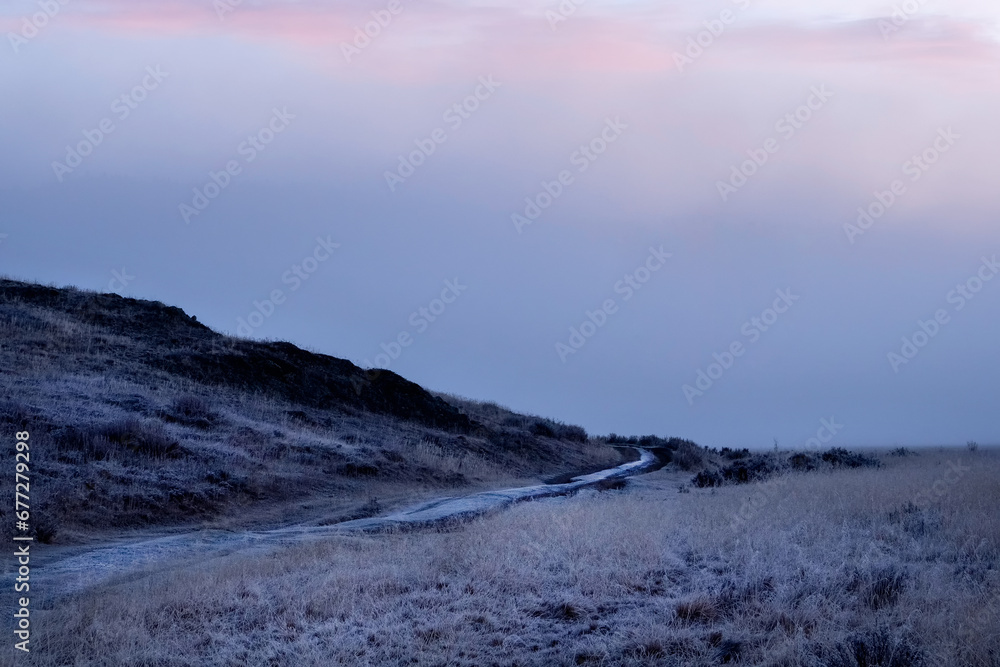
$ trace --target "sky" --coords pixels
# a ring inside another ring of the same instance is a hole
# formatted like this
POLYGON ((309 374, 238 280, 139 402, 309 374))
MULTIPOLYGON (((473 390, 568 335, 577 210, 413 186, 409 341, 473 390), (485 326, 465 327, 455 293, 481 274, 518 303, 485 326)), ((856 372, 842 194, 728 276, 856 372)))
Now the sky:
POLYGON ((218 331, 261 339, 285 340, 368 367, 385 367, 427 387, 585 426, 590 433, 681 435, 711 447, 934 445, 1000 442, 997 378, 1000 323, 1000 189, 996 188, 1000 92, 1000 6, 993 0, 877 2, 866 0, 485 1, 11 0, 0 5, 0 275, 52 284, 76 286, 178 305, 218 331))

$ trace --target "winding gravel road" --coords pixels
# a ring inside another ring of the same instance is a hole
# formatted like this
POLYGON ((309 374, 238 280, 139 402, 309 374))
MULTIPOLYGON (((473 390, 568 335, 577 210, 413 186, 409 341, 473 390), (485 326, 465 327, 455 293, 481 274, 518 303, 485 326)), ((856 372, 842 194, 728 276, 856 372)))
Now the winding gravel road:
POLYGON ((606 481, 636 475, 658 466, 654 453, 640 449, 640 459, 617 467, 574 478, 569 483, 533 486, 477 493, 465 496, 435 499, 384 516, 353 520, 326 526, 296 525, 271 530, 237 532, 221 530, 207 530, 142 540, 119 540, 80 553, 39 559, 38 584, 50 604, 54 600, 102 583, 116 577, 127 581, 179 566, 194 558, 202 561, 238 552, 265 549, 335 536, 423 527, 471 518, 523 501, 565 495, 606 481))

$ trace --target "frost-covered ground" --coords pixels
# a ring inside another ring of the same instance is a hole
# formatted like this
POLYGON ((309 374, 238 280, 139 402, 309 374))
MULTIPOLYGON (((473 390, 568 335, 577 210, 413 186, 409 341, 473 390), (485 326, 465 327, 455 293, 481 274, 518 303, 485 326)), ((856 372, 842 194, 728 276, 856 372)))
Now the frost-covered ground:
POLYGON ((461 496, 439 498, 413 505, 385 515, 326 525, 301 524, 261 531, 202 530, 186 533, 179 533, 148 539, 119 539, 101 546, 73 550, 65 557, 43 555, 41 580, 36 586, 55 600, 116 577, 134 579, 144 576, 154 569, 164 571, 185 567, 187 563, 252 550, 257 552, 342 535, 410 529, 463 520, 528 500, 563 496, 609 480, 620 479, 643 472, 656 464, 656 456, 642 449, 638 460, 576 478, 564 484, 547 484, 487 491, 461 496))
POLYGON ((632 479, 624 491, 586 491, 568 498, 519 504, 505 511, 437 530, 342 536, 208 560, 190 559, 183 568, 138 580, 96 588, 36 616, 39 650, 32 653, 32 664, 269 665, 672 665, 861 666, 958 665, 980 667, 1000 664, 1000 511, 1000 454, 954 450, 884 458, 883 467, 794 473, 755 484, 691 490, 689 477, 669 468, 632 479))

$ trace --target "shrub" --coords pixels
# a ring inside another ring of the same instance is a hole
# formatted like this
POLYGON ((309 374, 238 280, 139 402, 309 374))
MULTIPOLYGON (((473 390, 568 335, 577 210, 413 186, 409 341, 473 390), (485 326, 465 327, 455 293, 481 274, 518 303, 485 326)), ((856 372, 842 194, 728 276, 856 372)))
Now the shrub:
POLYGON ((788 462, 794 470, 808 471, 815 470, 817 466, 817 463, 814 457, 804 453, 797 453, 792 455, 788 458, 788 462))
POLYGON ((586 431, 580 426, 564 424, 560 422, 556 422, 549 420, 536 420, 530 425, 528 429, 531 434, 536 436, 578 442, 586 442, 588 438, 586 431))
POLYGON ((724 448, 721 453, 731 460, 736 459, 732 464, 713 470, 704 470, 698 473, 692 481, 693 485, 700 488, 747 483, 761 481, 787 470, 784 460, 795 471, 814 471, 824 463, 833 467, 859 468, 864 467, 877 467, 881 464, 877 459, 841 449, 831 449, 818 457, 807 453, 799 452, 782 459, 773 454, 752 454, 746 450, 740 451, 728 450, 724 448))
POLYGON ((719 472, 706 470, 698 473, 695 477, 692 482, 695 487, 701 488, 721 486, 724 484, 724 480, 719 472))
POLYGON ((666 447, 673 450, 678 450, 680 446, 685 444, 701 449, 698 445, 692 441, 686 439, 671 437, 666 441, 666 447))
POLYGON ((681 441, 678 446, 676 453, 674 457, 674 461, 682 470, 689 471, 693 471, 703 466, 705 462, 704 453, 702 448, 689 441, 681 441))
POLYGON ((740 459, 735 463, 715 471, 701 471, 693 480, 694 485, 700 488, 718 486, 729 484, 741 484, 764 480, 782 469, 766 455, 755 454, 746 459, 740 459))
POLYGON ((979 446, 978 442, 969 440, 967 443, 967 447, 971 452, 975 452, 978 450, 979 446))
POLYGON ((588 441, 588 435, 585 429, 576 425, 565 425, 562 430, 561 437, 566 440, 582 443, 588 441))
POLYGON ((536 421, 531 426, 529 430, 531 434, 539 437, 556 438, 556 433, 545 421, 536 421))
POLYGON ((757 481, 765 479, 778 470, 776 466, 769 461, 768 457, 757 455, 746 461, 741 461, 727 467, 722 470, 722 476, 728 482, 737 484, 757 481))
POLYGON ((721 450, 720 454, 728 459, 733 460, 750 457, 750 453, 748 449, 734 450, 724 446, 721 450))
POLYGON ((603 439, 609 444, 634 445, 650 448, 665 448, 673 450, 677 450, 682 445, 686 444, 696 448, 701 449, 697 444, 689 440, 675 437, 665 438, 656 435, 634 436, 622 436, 615 433, 611 433, 603 439))
POLYGON ((879 467, 879 462, 877 459, 853 452, 840 448, 833 448, 822 454, 822 460, 836 467, 847 467, 851 468, 870 467, 879 467))

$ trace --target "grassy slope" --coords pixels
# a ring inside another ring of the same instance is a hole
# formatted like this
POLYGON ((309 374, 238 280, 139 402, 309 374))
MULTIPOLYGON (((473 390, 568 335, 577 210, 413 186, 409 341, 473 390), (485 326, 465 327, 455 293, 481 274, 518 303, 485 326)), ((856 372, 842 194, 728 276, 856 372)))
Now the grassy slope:
MULTIPOLYGON (((11 439, 15 430, 31 430, 34 524, 41 539, 67 542, 118 529, 209 522, 281 521, 299 515, 305 504, 329 522, 371 514, 394 501, 458 489, 508 483, 580 467, 614 465, 622 459, 616 450, 589 442, 582 429, 480 403, 437 396, 389 371, 367 372, 344 360, 305 351, 287 343, 250 341, 217 334, 173 306, 106 295, 0 279, 0 429, 11 439)), ((0 506, 0 523, 11 525, 10 508, 0 506)))
POLYGON ((264 558, 239 557, 194 566, 182 572, 97 591, 37 616, 45 651, 34 656, 36 665, 111 663, 118 664, 477 665, 715 665, 731 663, 772 667, 903 667, 939 665, 994 667, 1000 663, 1000 513, 1000 452, 963 450, 884 458, 883 467, 786 473, 764 482, 700 489, 686 485, 691 476, 666 470, 635 480, 629 490, 525 505, 451 531, 341 539, 288 549, 264 558))

